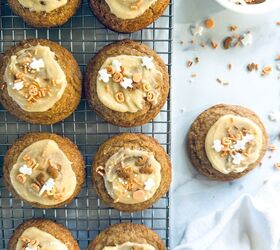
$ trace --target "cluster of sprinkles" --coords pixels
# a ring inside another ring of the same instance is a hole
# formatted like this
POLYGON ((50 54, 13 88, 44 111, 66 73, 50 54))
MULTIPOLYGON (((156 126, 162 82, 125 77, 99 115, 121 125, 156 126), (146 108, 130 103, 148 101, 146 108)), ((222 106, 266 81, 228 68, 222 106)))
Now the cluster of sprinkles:
MULTIPOLYGON (((149 178, 143 183, 137 179, 139 174, 144 175, 151 175, 154 171, 153 167, 149 164, 148 157, 146 156, 141 156, 136 159, 135 164, 138 168, 134 169, 123 161, 120 162, 117 166, 115 170, 116 175, 118 176, 118 180, 124 188, 128 192, 132 193, 132 198, 140 201, 144 199, 145 197, 145 191, 150 191, 155 185, 155 181, 151 178, 149 178)), ((103 166, 98 166, 96 170, 96 171, 100 176, 104 177, 105 173, 105 170, 103 166)), ((120 198, 118 198, 113 202, 118 202, 120 198)))
MULTIPOLYGON (((148 102, 154 102, 156 98, 156 94, 151 90, 151 85, 146 81, 142 79, 142 73, 135 73, 129 78, 129 73, 119 60, 114 59, 111 64, 107 67, 99 70, 98 75, 99 80, 104 82, 106 90, 110 91, 109 85, 110 81, 118 84, 124 89, 135 89, 141 87, 147 93, 146 98, 148 102)), ((143 56, 141 66, 149 70, 154 69, 153 57, 143 56)), ((119 103, 125 103, 125 96, 124 92, 120 91, 115 93, 114 94, 115 100, 119 103)))
MULTIPOLYGON (((35 57, 38 53, 36 49, 32 53, 28 51, 25 56, 23 60, 22 60, 16 64, 19 70, 17 72, 13 72, 14 81, 7 83, 14 90, 18 91, 18 94, 22 95, 27 101, 30 105, 37 102, 38 100, 47 96, 52 96, 51 86, 55 86, 59 84, 55 80, 47 79, 42 79, 51 84, 43 87, 38 80, 38 76, 41 70, 45 68, 45 64, 43 58, 36 59, 35 57)), ((2 84, 1 87, 2 91, 5 87, 5 84, 2 84)))
POLYGON ((34 178, 31 177, 33 171, 39 168, 40 168, 40 164, 35 160, 37 159, 32 158, 27 154, 22 158, 25 163, 19 167, 19 172, 16 177, 16 179, 19 183, 24 184, 26 183, 27 179, 28 178, 32 178, 31 184, 30 186, 31 190, 36 193, 40 196, 46 196, 53 199, 58 200, 62 199, 62 194, 64 190, 59 191, 56 187, 55 185, 55 181, 59 176, 61 169, 61 167, 58 163, 56 167, 50 160, 47 161, 48 165, 48 167, 45 172, 47 172, 49 177, 43 172, 41 172, 34 178))
POLYGON ((248 129, 244 128, 240 129, 234 126, 227 129, 227 135, 221 139, 218 139, 214 140, 212 148, 218 153, 220 153, 221 157, 227 157, 227 158, 232 164, 236 165, 240 165, 245 158, 249 155, 253 145, 254 145, 254 137, 248 129))
POLYGON ((38 240, 33 240, 27 237, 23 236, 21 236, 20 239, 23 243, 23 245, 22 250, 39 250, 41 248, 40 243, 38 240))
MULTIPOLYGON (((237 33, 238 29, 237 25, 232 25, 228 27, 230 32, 232 32, 231 36, 227 36, 220 42, 214 41, 213 39, 209 39, 203 40, 204 29, 210 30, 215 28, 215 20, 212 18, 208 18, 200 25, 190 25, 190 32, 193 38, 189 43, 193 46, 198 43, 201 47, 205 48, 207 45, 213 49, 217 49, 221 43, 222 49, 228 50, 240 46, 245 47, 251 45, 253 42, 253 36, 252 32, 248 31, 240 34, 237 33)), ((265 77, 271 74, 273 71, 274 65, 264 65, 261 67, 256 62, 251 62, 247 64, 246 68, 248 72, 256 71, 260 73, 260 76, 265 77)), ((276 61, 275 69, 279 72, 278 78, 280 81, 280 55, 276 55, 275 61, 276 61)), ((224 86, 229 84, 229 82, 220 78, 222 77, 217 77, 216 79, 219 84, 224 86)), ((190 68, 194 65, 193 60, 189 59, 191 60, 187 60, 187 67, 190 68)), ((191 84, 194 80, 194 75, 197 76, 197 74, 191 73, 189 81, 191 84)), ((227 67, 230 72, 233 66, 230 62, 227 67)), ((280 22, 276 22, 276 25, 280 25, 280 22)), ((252 3, 257 1, 247 1, 252 3)), ((180 44, 183 44, 183 41, 180 41, 180 44)))

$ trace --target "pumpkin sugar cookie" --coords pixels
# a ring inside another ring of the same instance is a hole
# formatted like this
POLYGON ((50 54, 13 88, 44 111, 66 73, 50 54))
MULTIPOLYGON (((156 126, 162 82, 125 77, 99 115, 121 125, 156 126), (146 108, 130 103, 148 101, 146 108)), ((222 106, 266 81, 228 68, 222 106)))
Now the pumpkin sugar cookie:
POLYGON ((67 22, 76 12, 80 5, 81 0, 45 0, 41 1, 35 0, 8 0, 8 3, 13 12, 17 15, 23 18, 25 22, 34 27, 52 27, 61 25, 67 22))
POLYGON ((35 207, 44 208, 49 208, 60 207, 71 202, 77 196, 81 189, 85 178, 85 164, 83 158, 76 145, 68 139, 55 134, 47 133, 29 133, 20 138, 13 144, 4 157, 3 171, 4 181, 8 190, 17 198, 22 200, 30 204, 35 207))
POLYGON ((0 101, 5 108, 13 115, 19 119, 28 122, 38 124, 54 124, 66 118, 73 113, 80 101, 82 88, 82 76, 77 63, 72 54, 66 49, 54 42, 44 39, 32 39, 23 41, 7 50, 1 59, 0 70, 0 80, 2 84, 0 91, 0 101))
POLYGON ((120 223, 122 224, 117 224, 109 227, 100 233, 95 239, 91 241, 89 246, 88 246, 87 250, 125 250, 129 249, 134 250, 134 249, 149 250, 166 250, 166 247, 160 238, 157 233, 143 225, 128 223, 120 223))
POLYGON ((268 137, 264 126, 259 117, 252 111, 244 107, 233 105, 228 105, 221 104, 212 107, 200 114, 192 124, 188 134, 187 146, 191 161, 200 173, 212 179, 226 181, 234 180, 241 177, 249 172, 259 164, 267 151, 268 141, 268 137))
POLYGON ((163 13, 169 4, 169 0, 105 0, 89 0, 90 7, 97 18, 106 26, 113 30, 120 32, 125 32, 129 33, 137 31, 142 29, 146 27, 159 18, 163 13))
POLYGON ((30 219, 18 226, 9 241, 8 250, 70 250, 80 250, 77 241, 73 237, 70 231, 63 226, 52 221, 47 219, 30 219))
POLYGON ((111 44, 104 47, 88 64, 86 74, 86 94, 90 105, 101 118, 115 125, 125 127, 129 127, 142 125, 154 119, 166 102, 169 91, 169 77, 166 66, 160 57, 146 45, 137 42, 126 40, 111 44))
POLYGON ((143 210, 151 206, 167 192, 169 188, 171 180, 171 163, 169 157, 159 143, 151 137, 146 136, 142 134, 136 134, 124 133, 115 136, 104 142, 100 147, 94 158, 92 168, 92 179, 97 192, 104 202, 110 206, 122 211, 126 211, 130 212, 143 210))

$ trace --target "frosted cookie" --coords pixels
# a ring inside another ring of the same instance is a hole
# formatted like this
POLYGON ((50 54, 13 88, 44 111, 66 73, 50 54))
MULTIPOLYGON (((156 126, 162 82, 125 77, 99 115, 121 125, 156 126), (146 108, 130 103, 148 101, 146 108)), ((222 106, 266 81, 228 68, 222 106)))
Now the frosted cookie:
POLYGON ((122 211, 138 211, 143 210, 149 207, 164 195, 168 191, 171 180, 171 165, 169 157, 159 143, 151 137, 140 134, 134 134, 125 133, 115 136, 109 139, 101 145, 93 160, 92 171, 92 179, 97 192, 104 202, 110 206, 122 211))
POLYGON ((193 123, 189 131, 187 143, 189 155, 194 166, 203 174, 213 179, 227 181, 239 178, 249 172, 260 163, 266 152, 268 140, 265 128, 258 116, 252 111, 240 106, 226 105, 221 104, 212 107, 200 114, 193 123))
POLYGON ((32 219, 26 221, 17 227, 9 242, 8 246, 8 250, 78 250, 80 249, 76 241, 73 237, 70 231, 63 226, 54 222, 50 220, 44 219, 32 219))
POLYGON ((56 123, 66 118, 73 113, 80 101, 82 88, 82 78, 80 70, 76 61, 70 52, 56 43, 48 40, 40 39, 32 39, 23 41, 5 52, 1 60, 0 71, 0 81, 3 83, 0 90, 0 101, 5 108, 12 114, 21 120, 38 124, 51 124, 56 123))
POLYGON ((81 189, 85 178, 85 164, 83 158, 76 145, 72 143, 69 139, 54 134, 46 133, 30 133, 18 139, 8 151, 4 158, 3 173, 4 171, 4 180, 7 188, 14 196, 30 204, 35 207, 46 208, 52 208, 61 206, 69 203, 77 196, 81 189))
POLYGON ((8 3, 13 12, 17 15, 23 18, 25 22, 34 27, 51 27, 61 25, 67 22, 75 13, 79 7, 81 0, 40 0, 42 1, 36 0, 8 0, 8 3))
POLYGON ((143 225, 128 223, 122 223, 111 226, 100 233, 95 239, 91 241, 89 246, 88 246, 87 250, 148 250, 165 250, 167 249, 157 233, 143 225))
POLYGON ((162 15, 169 3, 169 0, 89 0, 89 3, 93 12, 100 21, 106 26, 113 30, 120 32, 128 32, 128 33, 137 31, 146 27, 156 20, 162 15))
POLYGON ((165 64, 159 56, 147 46, 133 41, 124 40, 104 47, 88 64, 86 74, 86 92, 87 98, 91 106, 101 118, 111 123, 119 126, 128 127, 136 126, 144 124, 154 119, 166 102, 169 91, 169 76, 165 64))

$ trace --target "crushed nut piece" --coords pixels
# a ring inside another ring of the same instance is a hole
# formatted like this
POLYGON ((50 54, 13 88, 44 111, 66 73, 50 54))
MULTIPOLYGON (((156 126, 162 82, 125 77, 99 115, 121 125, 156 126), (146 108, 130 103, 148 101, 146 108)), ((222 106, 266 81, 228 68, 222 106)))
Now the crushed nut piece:
POLYGON ((233 41, 232 37, 226 37, 223 42, 223 45, 225 49, 229 49, 231 46, 232 41, 233 41))
POLYGON ((139 169, 139 172, 142 174, 152 174, 153 172, 153 167, 150 165, 147 164, 143 166, 139 169))
POLYGON ((265 76, 269 75, 272 71, 272 67, 270 66, 265 66, 262 70, 262 71, 261 75, 264 76, 265 76))

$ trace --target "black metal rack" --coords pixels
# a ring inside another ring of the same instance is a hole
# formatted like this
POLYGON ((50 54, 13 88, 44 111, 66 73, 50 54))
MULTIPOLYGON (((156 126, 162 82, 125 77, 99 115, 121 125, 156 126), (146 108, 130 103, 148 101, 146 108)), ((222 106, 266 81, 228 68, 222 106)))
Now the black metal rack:
MULTIPOLYGON (((169 246, 169 195, 164 197, 152 207, 144 211, 135 213, 124 213, 107 207, 98 197, 92 187, 90 176, 90 169, 92 158, 100 144, 106 139, 120 132, 128 132, 143 133, 155 137, 170 154, 170 99, 155 120, 143 126, 128 129, 116 127, 101 120, 88 106, 86 101, 83 97, 78 108, 69 118, 52 126, 34 125, 19 121, 0 106, 0 164, 2 164, 5 153, 16 138, 28 132, 35 131, 40 131, 57 133, 68 137, 76 143, 83 154, 87 165, 87 175, 86 182, 80 194, 71 204, 59 209, 36 209, 12 197, 5 187, 3 182, 2 171, 0 171, 0 249, 6 249, 8 241, 15 228, 26 219, 41 217, 52 219, 66 226, 78 241, 81 249, 85 249, 92 238, 109 225, 122 222, 141 223, 155 230, 169 246)), ((74 55, 84 73, 86 64, 95 53, 105 45, 118 40, 129 39, 140 41, 148 45, 158 53, 166 63, 171 75, 172 38, 173 16, 173 0, 169 5, 163 16, 144 30, 130 34, 122 34, 111 31, 98 22, 90 10, 87 0, 84 0, 77 13, 64 26, 47 29, 35 29, 25 24, 20 17, 14 15, 11 11, 6 0, 1 2, 0 33, 0 52, 3 53, 7 48, 24 39, 33 38, 45 38, 57 42, 71 51, 74 55)))

